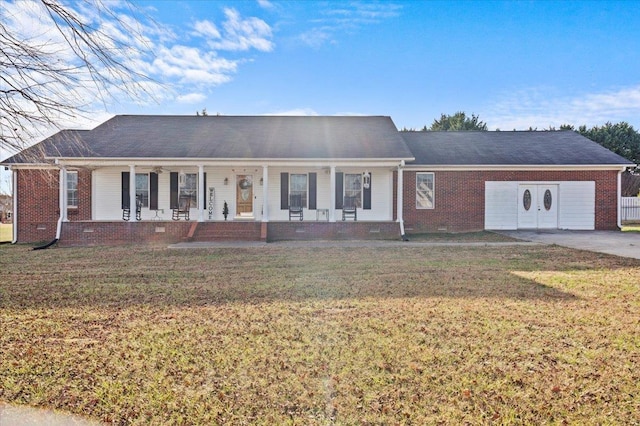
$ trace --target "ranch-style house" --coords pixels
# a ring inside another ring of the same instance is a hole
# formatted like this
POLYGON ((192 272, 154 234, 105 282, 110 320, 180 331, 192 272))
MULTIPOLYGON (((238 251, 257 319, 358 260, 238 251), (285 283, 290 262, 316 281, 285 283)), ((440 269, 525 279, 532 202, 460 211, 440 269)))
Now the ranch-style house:
POLYGON ((14 242, 37 242, 57 240, 59 245, 87 245, 226 240, 392 239, 408 238, 413 233, 530 229, 619 230, 620 174, 635 164, 572 131, 400 132, 388 116, 158 116, 118 115, 91 130, 63 130, 3 162, 13 172, 13 204, 14 242))

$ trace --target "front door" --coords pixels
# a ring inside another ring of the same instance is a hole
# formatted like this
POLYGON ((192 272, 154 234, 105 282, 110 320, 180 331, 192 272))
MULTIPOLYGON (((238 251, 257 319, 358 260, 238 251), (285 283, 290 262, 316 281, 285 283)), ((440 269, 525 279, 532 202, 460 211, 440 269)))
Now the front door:
POLYGON ((558 212, 557 208, 558 202, 558 185, 548 184, 527 184, 523 185, 519 185, 518 198, 518 228, 523 229, 557 229, 558 223, 558 212))
POLYGON ((252 175, 237 175, 236 180, 236 214, 240 217, 253 217, 253 182, 252 175))

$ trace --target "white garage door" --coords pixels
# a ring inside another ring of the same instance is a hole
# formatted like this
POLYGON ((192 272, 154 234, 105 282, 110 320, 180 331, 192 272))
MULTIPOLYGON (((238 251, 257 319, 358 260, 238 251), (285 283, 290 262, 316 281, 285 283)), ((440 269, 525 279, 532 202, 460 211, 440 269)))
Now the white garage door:
POLYGON ((538 229, 558 229, 591 230, 595 229, 595 181, 530 182, 496 181, 487 181, 485 185, 485 229, 493 230, 538 229))

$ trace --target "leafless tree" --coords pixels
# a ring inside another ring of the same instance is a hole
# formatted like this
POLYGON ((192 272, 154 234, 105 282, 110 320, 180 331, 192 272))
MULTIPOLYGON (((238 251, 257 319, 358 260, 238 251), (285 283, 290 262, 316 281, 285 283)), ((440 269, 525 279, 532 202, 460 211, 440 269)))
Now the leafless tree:
POLYGON ((107 2, 100 0, 65 1, 61 0, 30 0, 14 2, 0 2, 0 148, 12 152, 19 151, 41 134, 42 129, 60 128, 60 123, 68 122, 90 113, 92 106, 124 95, 134 99, 151 96, 154 83, 145 72, 146 58, 151 55, 151 42, 144 35, 149 28, 148 20, 139 19, 143 14, 129 3, 107 2))

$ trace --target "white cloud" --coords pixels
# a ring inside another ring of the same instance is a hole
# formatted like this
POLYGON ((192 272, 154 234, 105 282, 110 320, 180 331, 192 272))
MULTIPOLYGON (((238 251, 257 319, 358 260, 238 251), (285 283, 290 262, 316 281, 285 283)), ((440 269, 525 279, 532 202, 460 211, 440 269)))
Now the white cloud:
POLYGON ((197 21, 194 25, 195 35, 203 37, 212 37, 218 39, 222 36, 221 35, 215 24, 207 20, 202 21, 197 21))
POLYGON ((337 43, 336 37, 339 33, 359 31, 362 27, 379 24, 388 19, 394 18, 399 16, 403 6, 385 2, 379 3, 363 3, 359 2, 341 3, 328 3, 331 8, 321 10, 318 14, 319 17, 314 18, 311 22, 314 26, 297 37, 300 42, 314 48, 317 48, 326 43, 337 43), (340 5, 336 8, 333 8, 334 5, 340 5))
POLYGON ((208 42, 209 47, 215 50, 242 51, 253 49, 266 52, 273 50, 274 45, 271 40, 272 36, 272 31, 270 26, 262 20, 254 17, 246 18, 242 18, 236 10, 228 7, 225 11, 226 20, 222 25, 223 30, 222 35, 219 40, 212 40, 208 42))
POLYGON ((190 94, 182 95, 178 96, 176 99, 177 102, 185 104, 194 104, 203 102, 207 97, 205 94, 201 93, 188 93, 190 94))
POLYGON ((605 91, 594 93, 583 93, 572 96, 560 95, 558 91, 552 88, 531 88, 503 95, 488 107, 482 118, 490 125, 492 129, 499 128, 504 130, 536 128, 540 129, 552 127, 558 127, 563 124, 584 125, 589 127, 602 124, 608 121, 614 122, 627 121, 635 127, 639 125, 637 117, 640 116, 640 85, 630 87, 610 89, 605 91))
POLYGON ((257 0, 258 5, 263 8, 266 9, 272 9, 275 7, 274 4, 267 0, 257 0))

